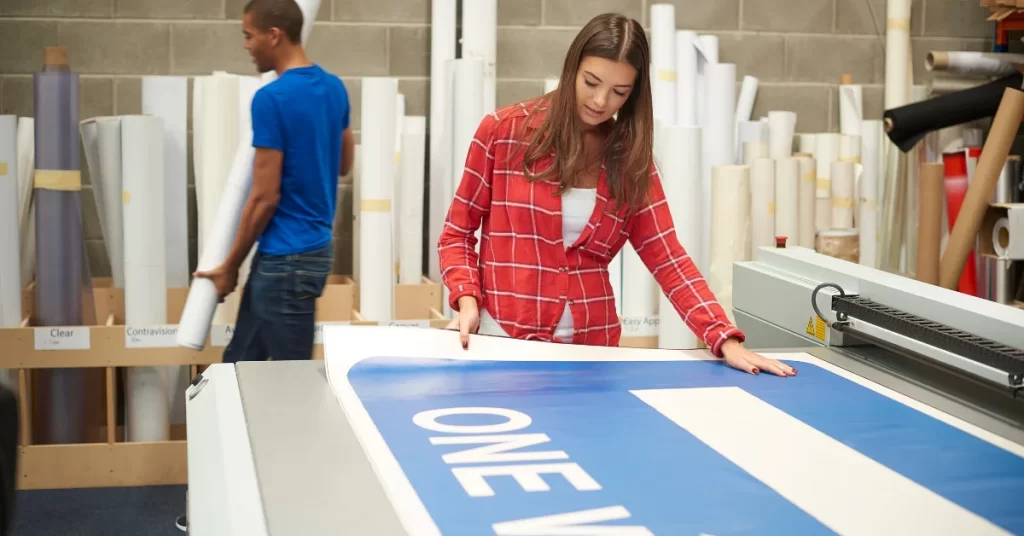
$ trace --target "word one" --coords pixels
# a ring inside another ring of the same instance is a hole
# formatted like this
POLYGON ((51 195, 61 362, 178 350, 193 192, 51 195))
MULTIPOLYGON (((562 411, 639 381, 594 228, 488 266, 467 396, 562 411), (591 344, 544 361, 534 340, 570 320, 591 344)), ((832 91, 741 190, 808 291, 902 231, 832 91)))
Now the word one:
MULTIPOLYGON (((505 476, 513 478, 525 492, 545 492, 552 489, 542 475, 560 475, 579 492, 600 491, 600 484, 562 450, 522 451, 523 449, 551 442, 547 434, 538 432, 520 433, 532 424, 532 418, 527 414, 510 409, 486 407, 459 407, 422 411, 413 416, 413 422, 421 428, 444 435, 429 437, 431 445, 482 445, 444 454, 442 458, 467 494, 472 497, 491 497, 496 494, 486 479, 505 476), (484 415, 498 417, 500 421, 493 424, 448 424, 441 422, 442 417, 484 415)), ((653 532, 643 526, 594 526, 599 523, 630 518, 631 514, 623 505, 605 507, 497 523, 492 526, 497 536, 535 536, 550 535, 579 536, 594 535, 617 536, 653 536, 653 532)))

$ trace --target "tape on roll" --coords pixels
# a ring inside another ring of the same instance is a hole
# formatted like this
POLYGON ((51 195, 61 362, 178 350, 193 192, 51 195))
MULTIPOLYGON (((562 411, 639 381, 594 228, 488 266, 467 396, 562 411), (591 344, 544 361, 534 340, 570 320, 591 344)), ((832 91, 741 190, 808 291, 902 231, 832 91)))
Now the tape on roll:
POLYGON ((5 162, 0 162, 0 176, 4 176, 8 174, 8 164, 5 162))
POLYGON ((50 190, 69 191, 77 191, 81 190, 81 173, 77 170, 56 170, 36 169, 34 175, 34 188, 50 190))
POLYGON ((1006 255, 1006 250, 1009 245, 1009 227, 1008 218, 1005 217, 998 219, 993 228, 992 238, 993 250, 997 256, 1002 257, 1006 255))
POLYGON ((363 199, 360 203, 360 210, 364 212, 391 212, 391 199, 363 199))

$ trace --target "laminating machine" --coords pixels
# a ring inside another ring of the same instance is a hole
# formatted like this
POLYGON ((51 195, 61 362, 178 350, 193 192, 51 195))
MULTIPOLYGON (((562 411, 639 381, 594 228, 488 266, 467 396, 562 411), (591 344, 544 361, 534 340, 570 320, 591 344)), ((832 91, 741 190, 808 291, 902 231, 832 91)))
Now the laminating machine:
POLYGON ((670 534, 989 534, 1024 533, 1024 312, 796 248, 761 248, 755 261, 735 265, 733 310, 750 348, 797 367, 797 377, 752 376, 729 368, 706 351, 587 347, 473 336, 468 350, 461 349, 456 332, 405 327, 325 326, 325 361, 218 364, 196 377, 188 391, 189 533, 206 536, 359 535, 379 536, 617 534, 639 536, 670 534))

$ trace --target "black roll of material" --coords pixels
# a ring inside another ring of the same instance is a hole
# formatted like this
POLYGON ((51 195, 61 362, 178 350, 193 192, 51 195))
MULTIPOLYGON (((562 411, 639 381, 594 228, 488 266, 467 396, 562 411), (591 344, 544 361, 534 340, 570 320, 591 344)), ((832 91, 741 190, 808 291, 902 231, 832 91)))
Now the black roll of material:
MULTIPOLYGON (((79 154, 79 75, 69 69, 66 49, 47 46, 44 50, 44 67, 34 75, 35 147, 35 169, 34 186, 36 226, 36 259, 35 326, 79 326, 95 324, 95 309, 84 234, 80 194, 81 185, 79 154)), ((86 438, 85 407, 85 368, 40 370, 36 372, 37 385, 48 399, 48 405, 42 413, 41 442, 47 444, 84 443, 86 438)))
POLYGON ((972 121, 994 116, 1000 104, 1005 88, 1010 87, 1021 88, 1024 77, 1021 73, 1015 73, 980 86, 891 109, 884 112, 883 117, 886 133, 890 140, 904 152, 911 150, 925 135, 934 131, 972 121))

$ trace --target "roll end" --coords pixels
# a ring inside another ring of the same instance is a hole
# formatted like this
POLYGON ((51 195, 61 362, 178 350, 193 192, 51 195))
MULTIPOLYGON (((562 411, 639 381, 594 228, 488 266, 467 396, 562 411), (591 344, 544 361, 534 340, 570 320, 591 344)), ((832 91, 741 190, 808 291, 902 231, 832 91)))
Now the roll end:
POLYGON ((847 73, 840 75, 840 85, 849 85, 854 83, 854 79, 852 74, 847 73))
POLYGON ((892 131, 893 127, 893 122, 891 118, 885 118, 883 121, 884 128, 886 133, 890 133, 892 131))
POLYGON ((44 59, 43 63, 45 67, 68 67, 69 64, 67 47, 43 47, 44 59))
POLYGON ((925 58, 925 67, 928 72, 933 71, 937 69, 942 70, 947 70, 949 63, 949 53, 941 51, 930 51, 925 58))

